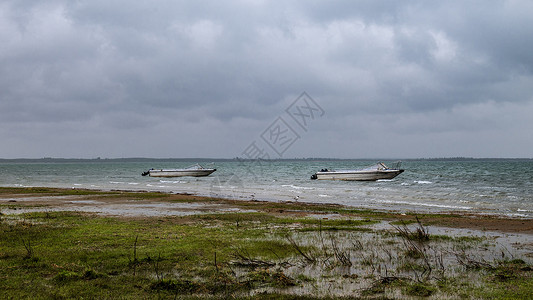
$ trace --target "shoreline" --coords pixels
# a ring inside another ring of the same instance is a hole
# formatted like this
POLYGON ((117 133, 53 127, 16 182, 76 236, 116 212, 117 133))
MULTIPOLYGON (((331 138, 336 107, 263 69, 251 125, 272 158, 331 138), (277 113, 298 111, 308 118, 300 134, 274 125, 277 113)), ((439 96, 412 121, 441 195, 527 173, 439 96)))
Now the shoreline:
POLYGON ((391 211, 360 208, 338 204, 318 203, 312 203, 293 201, 237 200, 204 196, 186 193, 173 193, 127 190, 104 190, 37 187, 27 188, 11 187, 0 187, 0 208, 8 214, 29 211, 56 211, 66 210, 96 213, 107 216, 140 218, 178 216, 223 212, 247 212, 254 211, 283 216, 297 216, 301 217, 323 215, 323 218, 339 217, 356 218, 372 217, 385 221, 394 221, 411 223, 418 219, 427 226, 445 227, 466 230, 487 231, 533 235, 533 219, 477 214, 471 212, 465 213, 421 213, 409 212, 403 213, 391 211), (9 211, 9 206, 17 208, 9 211), (187 206, 185 203, 195 203, 187 206))
POLYGON ((50 163, 6 164, 3 169, 5 187, 48 187, 105 190, 127 190, 173 192, 185 192, 208 197, 243 200, 292 201, 315 203, 336 203, 360 209, 367 209, 399 213, 438 214, 480 214, 505 218, 533 218, 533 204, 529 198, 532 183, 528 181, 528 171, 533 166, 529 163, 505 162, 494 164, 487 162, 468 163, 463 161, 453 162, 414 161, 404 166, 407 171, 392 180, 380 180, 373 182, 314 181, 308 176, 323 167, 338 169, 360 168, 376 162, 372 161, 341 161, 321 162, 305 160, 274 162, 259 167, 253 164, 224 162, 216 163, 218 171, 207 177, 162 178, 141 176, 142 172, 152 168, 186 167, 186 163, 132 161, 107 163, 98 161, 82 163, 50 163), (473 174, 465 178, 463 174, 473 174))

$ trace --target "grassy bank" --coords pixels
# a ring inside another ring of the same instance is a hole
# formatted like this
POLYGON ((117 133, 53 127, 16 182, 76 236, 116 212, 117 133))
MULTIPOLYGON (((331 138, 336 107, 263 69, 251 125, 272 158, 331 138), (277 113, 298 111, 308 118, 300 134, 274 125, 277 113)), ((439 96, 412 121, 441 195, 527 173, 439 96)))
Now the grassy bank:
POLYGON ((41 211, 0 215, 0 298, 170 298, 285 298, 289 299, 340 298, 474 298, 527 299, 533 289, 533 270, 528 257, 521 257, 490 239, 477 237, 461 237, 431 234, 426 225, 462 216, 422 216, 418 218, 379 212, 355 210, 333 205, 312 205, 301 203, 244 202, 157 193, 109 192, 39 188, 28 189, 0 188, 1 209, 19 210, 39 206, 41 211), (119 200, 218 204, 249 211, 229 211, 182 216, 134 217, 103 216, 93 213, 53 211, 47 209, 46 201, 36 203, 26 200, 34 198, 75 197, 79 199, 104 201, 119 200), (373 226, 384 221, 390 222, 385 228, 373 226))

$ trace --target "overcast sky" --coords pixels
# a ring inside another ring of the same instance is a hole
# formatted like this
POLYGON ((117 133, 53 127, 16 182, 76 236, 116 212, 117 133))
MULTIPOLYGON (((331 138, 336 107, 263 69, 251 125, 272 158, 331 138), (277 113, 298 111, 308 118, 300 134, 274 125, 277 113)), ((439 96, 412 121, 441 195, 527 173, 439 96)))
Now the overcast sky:
POLYGON ((375 1, 201 1, 5 0, 0 3, 0 158, 189 157, 223 158, 261 156, 273 158, 314 157, 362 158, 477 157, 533 157, 533 2, 529 0, 503 1, 375 1))

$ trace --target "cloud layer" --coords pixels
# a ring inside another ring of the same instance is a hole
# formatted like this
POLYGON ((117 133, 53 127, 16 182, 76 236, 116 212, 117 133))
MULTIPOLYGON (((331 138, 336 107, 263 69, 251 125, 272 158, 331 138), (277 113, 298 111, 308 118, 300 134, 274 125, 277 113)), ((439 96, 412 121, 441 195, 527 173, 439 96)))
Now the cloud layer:
POLYGON ((287 116, 285 110, 304 90, 324 109, 324 116, 312 120, 306 130, 298 129, 301 138, 283 153, 283 157, 426 157, 449 156, 500 157, 533 157, 533 41, 533 4, 529 1, 449 1, 438 3, 423 1, 138 1, 3 1, 0 7, 0 158, 29 157, 241 157, 243 150, 279 117, 287 116))

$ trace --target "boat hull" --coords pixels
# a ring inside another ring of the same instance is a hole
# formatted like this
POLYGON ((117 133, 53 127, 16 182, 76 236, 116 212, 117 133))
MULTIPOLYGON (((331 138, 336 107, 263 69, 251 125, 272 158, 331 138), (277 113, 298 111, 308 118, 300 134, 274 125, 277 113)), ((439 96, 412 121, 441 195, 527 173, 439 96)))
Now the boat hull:
POLYGON ((187 176, 192 177, 203 177, 208 176, 212 173, 216 171, 216 169, 212 169, 190 170, 182 170, 178 169, 174 170, 170 169, 166 170, 162 169, 163 170, 157 170, 153 169, 148 171, 148 175, 151 177, 183 177, 187 176))
POLYGON ((398 170, 388 170, 366 171, 355 171, 351 172, 347 171, 345 172, 341 171, 321 172, 317 172, 315 175, 317 180, 333 180, 356 181, 374 181, 384 179, 392 179, 401 174, 405 170, 400 169, 398 170))

